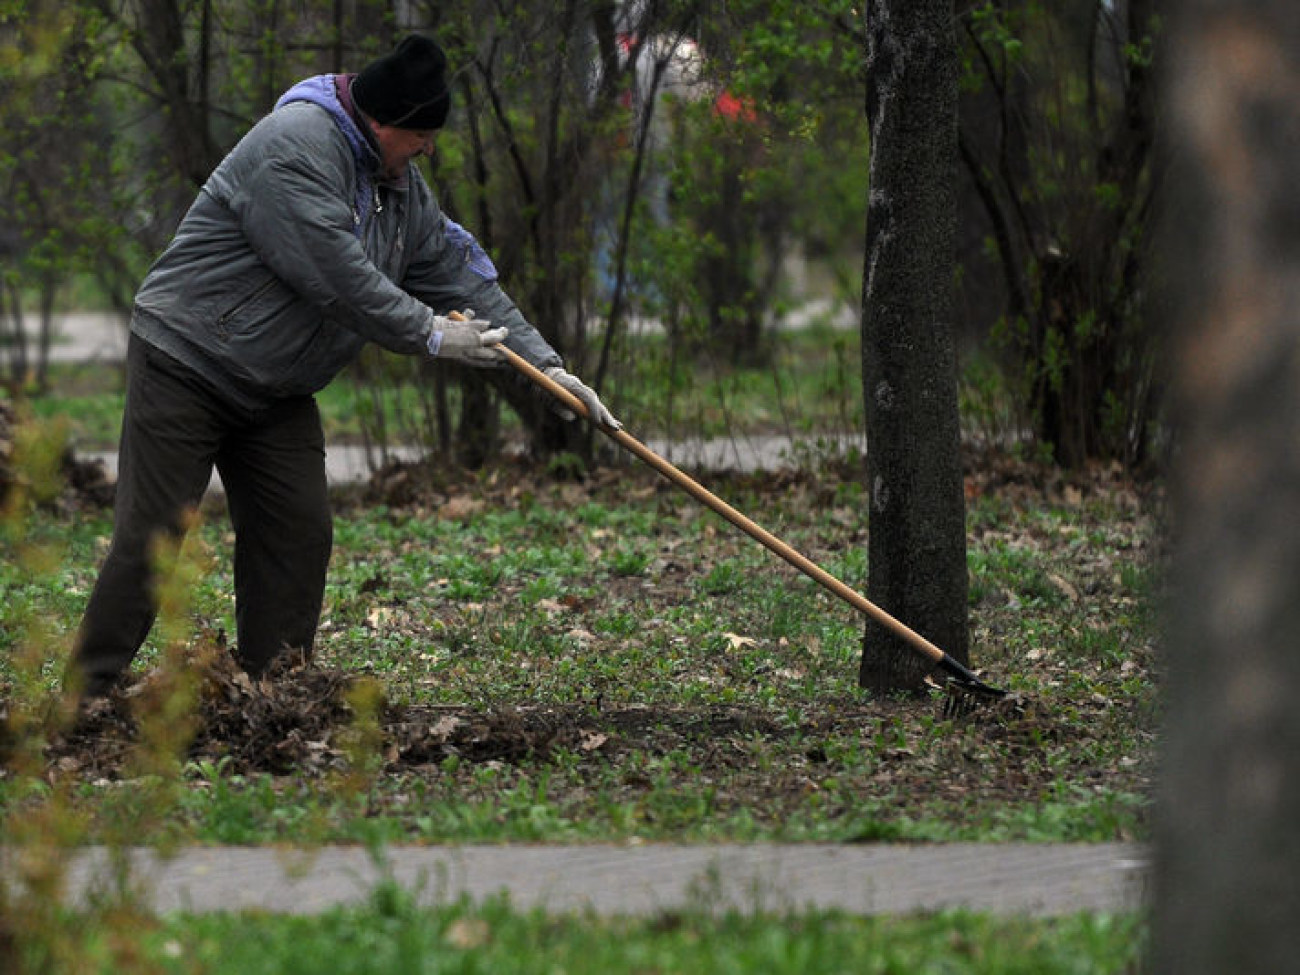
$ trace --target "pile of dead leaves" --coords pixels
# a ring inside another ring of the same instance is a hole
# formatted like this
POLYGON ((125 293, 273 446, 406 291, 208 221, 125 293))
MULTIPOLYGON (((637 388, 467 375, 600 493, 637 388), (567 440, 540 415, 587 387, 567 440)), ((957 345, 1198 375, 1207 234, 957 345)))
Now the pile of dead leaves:
MULTIPOLYGON (((261 680, 253 681, 218 644, 187 660, 194 701, 189 743, 183 750, 189 761, 219 763, 233 774, 316 775, 345 769, 358 758, 354 749, 369 724, 371 747, 386 769, 429 767, 452 757, 475 763, 546 760, 558 752, 582 755, 608 754, 623 746, 669 749, 682 740, 735 733, 775 733, 779 728, 768 718, 729 708, 671 711, 636 706, 606 711, 588 704, 520 706, 484 710, 470 707, 401 705, 378 698, 372 714, 357 704, 379 685, 364 675, 317 667, 309 662, 284 662, 261 680)), ((129 777, 134 771, 133 754, 145 744, 149 714, 159 711, 175 682, 157 670, 125 684, 108 697, 83 707, 68 729, 52 736, 45 757, 51 774, 95 780, 129 777)))
MULTIPOLYGON (((801 727, 754 709, 718 706, 692 708, 637 705, 601 708, 598 704, 533 705, 490 708, 403 705, 381 700, 370 715, 357 705, 359 688, 379 686, 367 677, 299 662, 284 664, 265 680, 251 681, 225 653, 190 662, 199 678, 189 745, 181 750, 189 761, 218 764, 236 775, 268 774, 318 777, 351 769, 360 758, 391 773, 418 772, 454 758, 470 763, 545 763, 560 754, 607 761, 629 753, 666 754, 683 748, 713 757, 700 759, 710 766, 744 760, 753 741, 816 740, 840 727, 870 727, 915 712, 917 705, 884 702, 846 709, 830 706, 801 727), (368 740, 368 753, 358 757, 355 743, 368 740)), ((149 708, 159 706, 159 690, 168 680, 155 671, 83 711, 71 729, 53 737, 45 755, 50 777, 113 782, 139 774, 136 752, 146 745, 149 708)), ((995 706, 978 709, 957 721, 957 739, 967 750, 979 743, 1023 746, 1024 758, 1056 736, 1055 721, 1030 704, 1011 697, 995 706)), ((825 761, 825 756, 809 755, 808 762, 825 761)))
POLYGON ((308 773, 342 765, 345 757, 339 733, 354 724, 356 714, 347 697, 357 682, 351 675, 301 664, 280 666, 264 680, 252 681, 221 647, 202 646, 186 663, 188 689, 179 690, 175 676, 156 671, 125 683, 106 698, 83 705, 67 729, 51 736, 46 762, 52 770, 91 779, 112 779, 131 774, 133 754, 143 746, 181 751, 192 760, 225 761, 234 772, 308 773), (165 708, 167 695, 182 692, 191 700, 189 727, 157 728, 148 719, 165 708), (182 739, 176 742, 143 740, 168 735, 182 739))

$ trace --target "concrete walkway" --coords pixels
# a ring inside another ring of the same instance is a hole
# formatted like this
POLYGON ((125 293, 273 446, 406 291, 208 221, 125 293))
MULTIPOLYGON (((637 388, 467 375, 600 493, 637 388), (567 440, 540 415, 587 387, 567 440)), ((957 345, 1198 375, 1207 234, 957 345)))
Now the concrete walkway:
MULTIPOLYGON (((841 910, 859 915, 909 913, 961 909, 997 914, 1046 917, 1083 912, 1130 912, 1147 904, 1148 855, 1144 847, 1128 844, 766 845, 646 845, 391 847, 379 862, 359 847, 328 847, 313 851, 246 847, 187 848, 168 860, 147 849, 131 850, 132 874, 141 884, 145 900, 156 912, 261 910, 282 913, 310 913, 361 902, 385 879, 393 880, 425 906, 506 894, 516 909, 642 916, 677 910, 772 912, 812 908, 841 910)), ((75 856, 68 880, 69 901, 76 904, 109 875, 106 852, 97 848, 75 856)))
MULTIPOLYGON (((52 363, 94 363, 113 364, 122 361, 125 357, 127 342, 127 326, 123 319, 115 315, 103 313, 71 313, 56 317, 52 327, 52 342, 49 358, 52 363)), ((39 325, 34 316, 29 316, 28 329, 34 331, 39 325)), ((35 356, 35 349, 29 349, 28 355, 35 356)), ((35 336, 29 336, 30 342, 35 336)))
MULTIPOLYGON (((721 438, 667 442, 653 439, 644 441, 649 448, 685 470, 711 473, 775 471, 784 467, 799 466, 794 453, 811 445, 793 438, 771 435, 737 438, 721 438)), ((344 444, 329 444, 326 450, 326 471, 330 484, 335 486, 363 482, 371 477, 371 464, 383 461, 378 450, 367 451, 364 447, 344 444)), ((862 436, 844 435, 818 438, 811 446, 822 458, 833 452, 842 454, 853 448, 862 449, 864 441, 862 436)), ((117 477, 117 454, 113 451, 85 451, 77 455, 85 459, 102 461, 111 480, 117 477)), ((388 448, 387 460, 414 461, 423 455, 418 447, 398 446, 388 448)), ((222 488, 218 475, 214 474, 209 491, 220 492, 222 488)))

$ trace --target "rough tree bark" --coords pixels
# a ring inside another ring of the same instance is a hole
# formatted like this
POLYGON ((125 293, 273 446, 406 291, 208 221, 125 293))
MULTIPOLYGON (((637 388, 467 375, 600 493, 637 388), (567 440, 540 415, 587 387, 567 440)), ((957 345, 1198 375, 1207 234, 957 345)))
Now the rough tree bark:
POLYGON ((1300 962, 1300 674, 1300 518, 1300 152, 1300 23, 1293 0, 1187 0, 1176 8, 1166 77, 1175 197, 1161 233, 1168 285, 1164 314, 1175 351, 1179 438, 1173 496, 1175 509, 1174 599, 1167 633, 1168 713, 1158 817, 1152 971, 1180 975, 1294 972, 1300 962))
MULTIPOLYGON (((967 660, 967 592, 966 541, 954 344, 952 332, 957 138, 956 116, 958 69, 952 0, 872 0, 867 5, 868 83, 867 112, 871 135, 870 182, 863 300, 862 343, 870 489, 869 593, 872 600, 963 662, 967 660)), ((873 623, 867 623, 859 683, 882 691, 921 690, 928 667, 906 644, 873 623)))

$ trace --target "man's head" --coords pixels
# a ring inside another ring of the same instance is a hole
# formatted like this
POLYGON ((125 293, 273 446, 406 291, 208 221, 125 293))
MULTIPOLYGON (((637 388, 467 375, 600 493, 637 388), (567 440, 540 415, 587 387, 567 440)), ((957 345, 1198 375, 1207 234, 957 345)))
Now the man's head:
POLYGON ((444 125, 450 108, 450 91, 447 85, 445 54, 434 40, 418 35, 410 35, 389 54, 367 65, 357 76, 352 87, 352 95, 357 108, 370 120, 383 157, 385 173, 395 177, 401 175, 409 161, 420 154, 432 152, 434 133, 444 125))

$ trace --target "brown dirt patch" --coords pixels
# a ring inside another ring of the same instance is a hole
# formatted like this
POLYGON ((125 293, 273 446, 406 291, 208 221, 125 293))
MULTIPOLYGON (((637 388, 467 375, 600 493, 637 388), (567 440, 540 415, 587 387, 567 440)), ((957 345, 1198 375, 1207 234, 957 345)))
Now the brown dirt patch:
MULTIPOLYGON (((869 777, 873 792, 913 799, 1020 798, 1043 789, 1052 777, 1043 753, 1062 733, 1057 721, 1044 708, 1015 697, 947 719, 940 701, 827 702, 822 712, 797 722, 745 707, 598 706, 593 704, 516 706, 481 709, 451 706, 401 705, 382 700, 368 718, 357 691, 377 685, 360 676, 309 664, 283 667, 268 680, 251 682, 224 653, 193 665, 198 678, 195 730, 185 756, 196 761, 221 762, 230 774, 317 777, 349 770, 358 760, 357 742, 363 742, 365 760, 381 768, 386 776, 425 775, 453 756, 462 764, 499 763, 527 769, 564 756, 580 762, 616 763, 633 757, 688 753, 698 781, 725 783, 729 802, 737 807, 776 809, 801 800, 826 777, 845 773, 822 744, 844 735, 870 739, 886 730, 895 743, 876 746, 876 761, 859 772, 869 777), (759 753, 777 767, 759 775, 752 767, 759 753)), ((136 716, 156 706, 163 678, 154 672, 134 681, 82 715, 70 730, 54 737, 45 754, 50 777, 95 782, 136 775, 134 757, 148 733, 136 716)), ((632 773, 625 785, 632 791, 652 786, 632 773)))
MULTIPOLYGON (((545 762, 560 752, 608 756, 623 750, 667 751, 686 742, 748 735, 777 736, 791 733, 767 715, 740 708, 714 707, 697 709, 639 706, 604 708, 588 704, 513 706, 486 710, 453 706, 403 705, 381 700, 376 713, 368 717, 357 699, 363 688, 377 686, 360 675, 308 665, 284 666, 268 678, 254 683, 226 657, 216 655, 199 666, 195 731, 186 753, 190 759, 225 760, 232 774, 310 774, 343 768, 354 759, 350 743, 367 724, 379 732, 372 745, 390 772, 436 764, 452 756, 471 762, 545 762)), ((54 736, 46 754, 50 767, 82 777, 115 778, 127 773, 130 756, 141 742, 140 702, 155 701, 161 676, 150 674, 126 684, 109 697, 86 708, 67 731, 54 736)))

